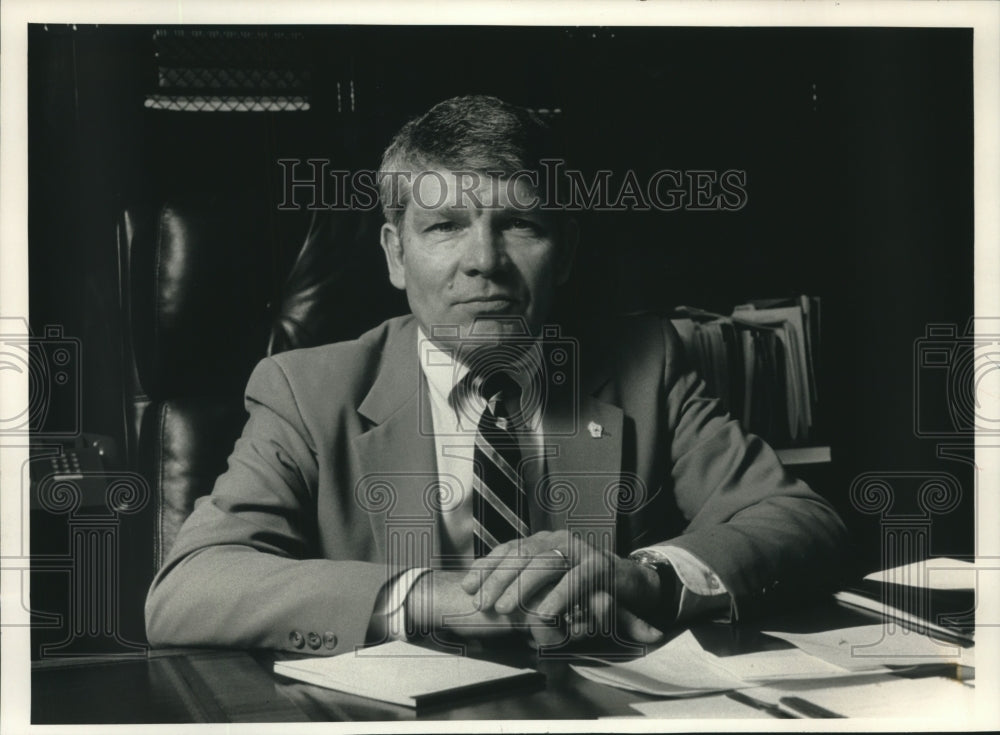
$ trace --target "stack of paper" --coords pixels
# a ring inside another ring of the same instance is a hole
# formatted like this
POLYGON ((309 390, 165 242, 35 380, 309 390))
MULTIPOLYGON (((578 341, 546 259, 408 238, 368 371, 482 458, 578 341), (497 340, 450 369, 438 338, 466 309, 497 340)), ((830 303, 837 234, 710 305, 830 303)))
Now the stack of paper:
MULTIPOLYGON (((776 709, 792 717, 952 717, 958 720, 973 715, 974 689, 965 683, 941 677, 906 678, 891 674, 881 663, 901 663, 895 656, 855 656, 852 647, 869 644, 881 635, 881 626, 864 626, 814 634, 768 633, 793 643, 800 648, 719 657, 703 650, 689 630, 640 660, 600 666, 573 666, 585 679, 647 694, 670 698, 666 701, 635 704, 631 707, 647 717, 672 718, 772 718, 776 709), (745 703, 733 700, 744 695, 718 693, 754 687, 745 703)), ((904 640, 897 641, 897 653, 904 652, 909 663, 941 662, 940 642, 912 634, 904 640)))
MULTIPOLYGON (((963 683, 941 677, 931 677, 910 679, 887 675, 846 680, 840 683, 821 682, 810 686, 806 683, 791 685, 784 683, 756 688, 751 692, 753 699, 767 705, 774 705, 796 717, 808 717, 803 710, 790 705, 791 698, 825 710, 833 715, 848 718, 903 718, 926 719, 947 717, 954 723, 973 716, 975 689, 963 683)), ((762 709, 738 702, 723 694, 637 703, 629 706, 646 717, 664 719, 771 719, 774 715, 762 709)))
POLYGON ((966 666, 974 666, 973 649, 966 649, 902 629, 890 630, 881 625, 870 625, 807 634, 772 632, 766 634, 790 642, 795 648, 720 657, 704 650, 689 630, 640 659, 620 663, 572 666, 580 675, 593 681, 647 694, 668 697, 693 696, 754 686, 823 681, 888 674, 896 668, 927 664, 959 663, 966 666))
POLYGON ((766 632, 771 636, 786 640, 802 651, 836 666, 853 671, 868 671, 889 666, 905 667, 923 664, 943 664, 954 663, 970 666, 974 665, 974 649, 966 648, 940 641, 900 627, 875 624, 806 634, 778 632, 766 632))
POLYGON ((977 566, 974 562, 947 557, 934 557, 885 570, 869 573, 864 579, 875 582, 919 586, 935 590, 974 590, 977 585, 977 566))
POLYGON ((720 657, 709 654, 717 665, 732 675, 748 682, 768 682, 792 679, 796 680, 833 678, 852 675, 853 672, 821 658, 816 657, 796 648, 764 651, 754 653, 720 657))
POLYGON ((598 665, 573 665, 574 670, 590 680, 652 695, 675 697, 696 695, 755 686, 764 683, 785 680, 827 679, 853 675, 852 672, 796 649, 790 649, 729 656, 717 656, 704 650, 690 631, 686 631, 641 659, 621 663, 598 665))
POLYGON ((398 641, 332 657, 321 657, 275 662, 274 673, 312 684, 352 694, 411 707, 433 704, 439 701, 453 701, 459 696, 499 691, 509 687, 541 685, 545 676, 531 669, 520 669, 485 661, 434 651, 402 641, 398 641))
MULTIPOLYGON (((957 681, 941 677, 907 678, 886 675, 874 681, 856 684, 848 680, 841 685, 830 686, 826 684, 806 690, 799 689, 796 694, 812 703, 845 717, 884 717, 920 719, 949 718, 948 730, 958 729, 963 719, 972 718, 975 712, 975 688, 957 681)), ((753 696, 766 702, 777 702, 790 693, 784 686, 755 689, 753 696)))
POLYGON ((631 709, 635 710, 645 717, 661 719, 697 719, 701 720, 724 719, 774 719, 771 714, 735 701, 723 694, 687 698, 636 703, 630 704, 631 709))
POLYGON ((835 598, 844 604, 865 609, 919 631, 972 643, 974 639, 977 575, 988 570, 978 568, 971 562, 950 558, 941 557, 923 560, 870 574, 859 583, 837 593, 835 598))
POLYGON ((672 697, 693 695, 745 687, 750 685, 714 663, 712 657, 707 655, 690 631, 686 631, 640 659, 620 663, 597 665, 572 665, 573 669, 582 676, 593 681, 647 694, 672 697))

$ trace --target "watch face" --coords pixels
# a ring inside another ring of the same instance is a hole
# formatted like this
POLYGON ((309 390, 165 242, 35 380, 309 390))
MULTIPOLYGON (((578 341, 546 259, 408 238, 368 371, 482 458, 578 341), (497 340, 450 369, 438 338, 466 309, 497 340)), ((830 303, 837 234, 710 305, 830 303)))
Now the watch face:
POLYGON ((652 566, 665 563, 665 561, 649 550, 643 550, 633 553, 630 558, 634 561, 641 564, 652 566))

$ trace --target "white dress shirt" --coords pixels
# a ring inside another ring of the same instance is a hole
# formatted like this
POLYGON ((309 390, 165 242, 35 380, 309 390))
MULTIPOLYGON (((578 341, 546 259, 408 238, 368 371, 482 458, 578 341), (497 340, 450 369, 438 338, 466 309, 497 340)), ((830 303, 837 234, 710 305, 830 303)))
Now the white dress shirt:
MULTIPOLYGON (((460 560, 463 567, 473 562, 473 501, 472 494, 474 442, 479 420, 485 407, 485 401, 473 394, 458 403, 451 394, 453 389, 470 369, 456 359, 453 353, 434 345, 420 329, 418 341, 419 362, 428 384, 435 439, 435 456, 442 489, 437 531, 440 535, 442 555, 460 560)), ((687 550, 672 545, 668 542, 635 550, 650 552, 657 560, 671 565, 683 585, 676 619, 686 618, 706 610, 724 608, 729 600, 727 590, 715 573, 687 550)), ((389 585, 382 609, 376 614, 386 615, 387 630, 392 638, 404 638, 405 599, 413 584, 430 569, 414 568, 401 573, 389 585)), ((526 426, 522 431, 522 450, 539 456, 539 472, 544 474, 544 417, 540 407, 526 409, 526 426)), ((547 515, 528 493, 532 532, 552 530, 547 515)))

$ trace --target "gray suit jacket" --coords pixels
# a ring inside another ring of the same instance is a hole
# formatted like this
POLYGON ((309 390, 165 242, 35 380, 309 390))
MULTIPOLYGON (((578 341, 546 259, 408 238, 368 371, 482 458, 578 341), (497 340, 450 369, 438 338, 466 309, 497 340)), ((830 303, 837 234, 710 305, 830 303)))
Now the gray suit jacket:
MULTIPOLYGON (((271 648, 327 654, 345 652, 363 643, 379 590, 402 567, 435 564, 438 547, 434 510, 438 480, 425 381, 417 360, 417 326, 412 316, 389 320, 355 341, 290 352, 260 362, 245 391, 249 421, 211 495, 199 500, 150 590, 146 606, 147 632, 152 645, 200 645, 271 648)), ((771 448, 720 411, 716 400, 705 396, 703 382, 687 369, 677 335, 667 320, 641 316, 595 325, 573 343, 580 366, 545 409, 546 442, 556 449, 546 460, 548 483, 540 489, 556 527, 574 528, 621 552, 665 541, 688 550, 716 572, 732 596, 737 618, 786 601, 785 594, 832 586, 847 532, 830 505, 783 469, 771 448), (601 427, 598 438, 587 427, 593 422, 601 427)))

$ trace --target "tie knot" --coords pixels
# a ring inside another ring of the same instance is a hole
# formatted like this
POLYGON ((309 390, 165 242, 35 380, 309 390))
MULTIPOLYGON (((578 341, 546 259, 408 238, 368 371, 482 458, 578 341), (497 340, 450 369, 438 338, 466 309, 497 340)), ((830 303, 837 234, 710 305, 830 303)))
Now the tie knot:
POLYGON ((479 406, 486 405, 482 416, 494 419, 503 419, 501 428, 505 429, 509 426, 508 421, 516 420, 521 412, 521 401, 522 389, 517 380, 506 371, 492 370, 487 374, 470 372, 455 386, 450 397, 453 407, 460 411, 470 408, 480 401, 479 406))
POLYGON ((520 400, 521 388, 517 381, 507 372, 499 371, 494 371, 486 376, 473 376, 472 384, 482 398, 488 402, 498 399, 506 403, 520 400))

